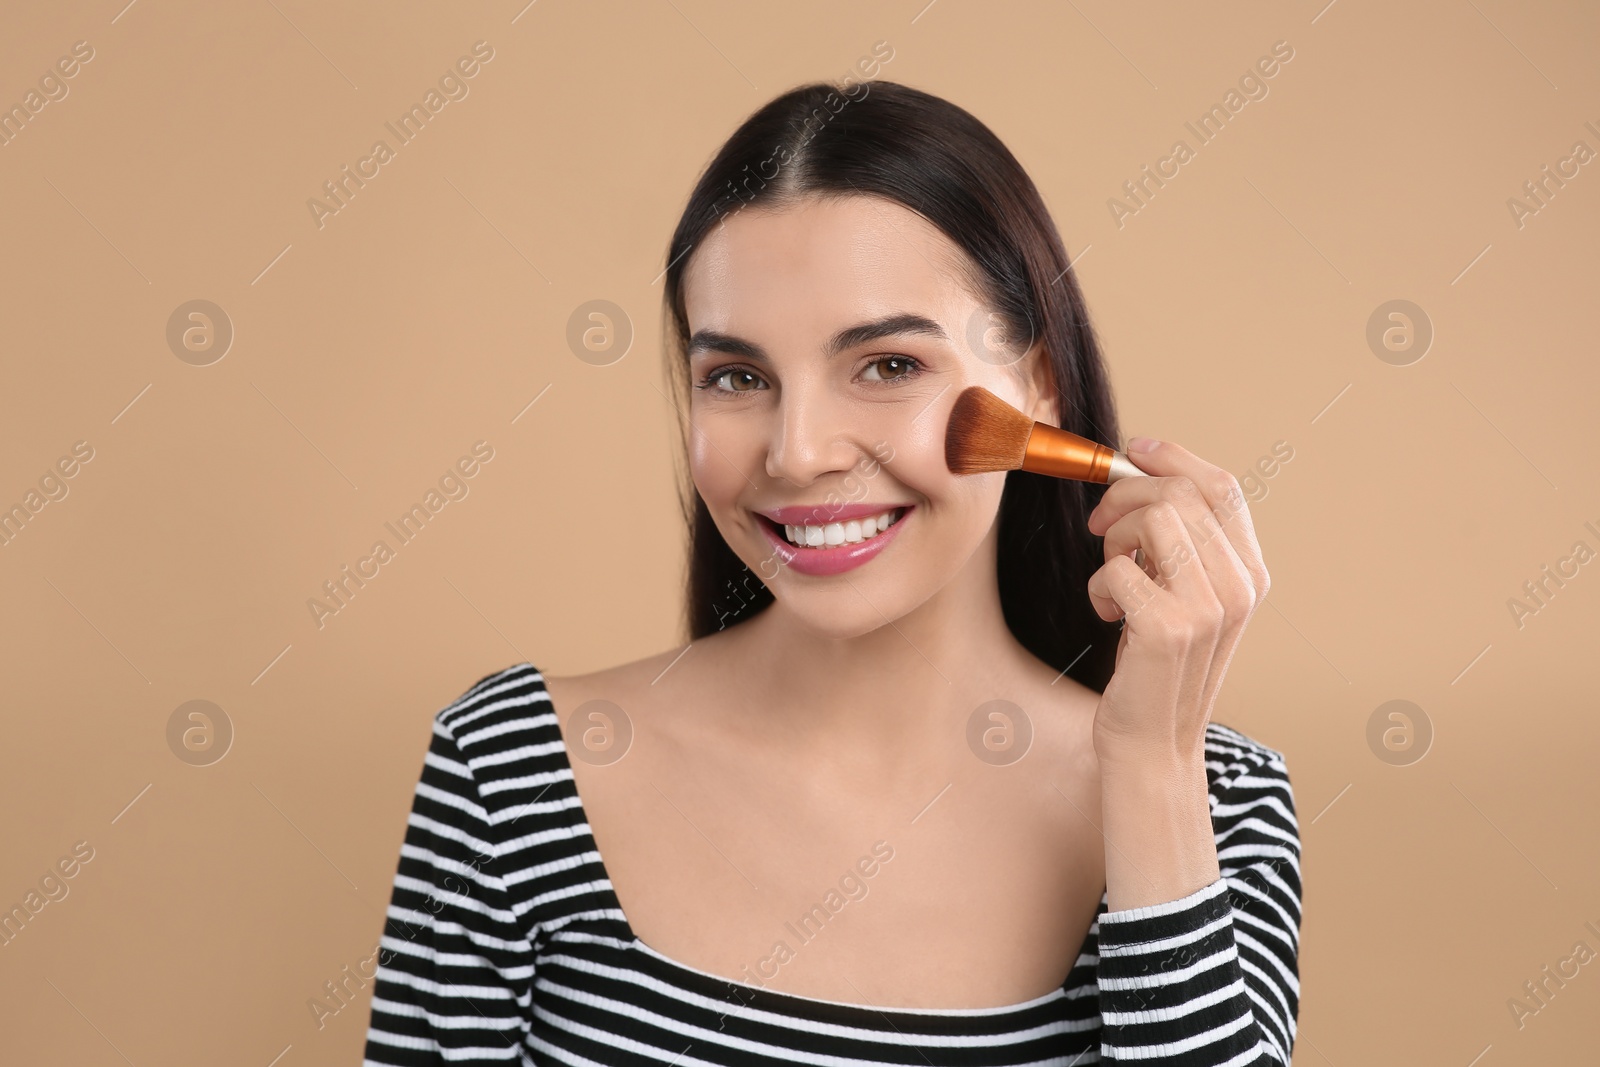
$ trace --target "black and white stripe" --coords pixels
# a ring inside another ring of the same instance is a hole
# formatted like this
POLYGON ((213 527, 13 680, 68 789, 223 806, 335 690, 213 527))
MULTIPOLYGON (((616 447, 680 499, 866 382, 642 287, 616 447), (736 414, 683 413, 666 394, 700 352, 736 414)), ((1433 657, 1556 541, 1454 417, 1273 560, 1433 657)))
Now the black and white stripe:
POLYGON ((1299 842, 1291 788, 1282 755, 1219 723, 1206 728, 1207 778, 1222 879, 1185 898, 1144 908, 1099 914, 1063 987, 1023 1005, 969 1010, 882 1009, 785 994, 718 977, 670 960, 637 940, 618 904, 586 821, 558 726, 539 671, 526 662, 485 677, 437 714, 401 851, 381 947, 364 1058, 365 1065, 512 1064, 655 1065, 803 1064, 827 1067, 863 1064, 974 1067, 1138 1061, 1152 1065, 1288 1064, 1298 1012, 1299 842))

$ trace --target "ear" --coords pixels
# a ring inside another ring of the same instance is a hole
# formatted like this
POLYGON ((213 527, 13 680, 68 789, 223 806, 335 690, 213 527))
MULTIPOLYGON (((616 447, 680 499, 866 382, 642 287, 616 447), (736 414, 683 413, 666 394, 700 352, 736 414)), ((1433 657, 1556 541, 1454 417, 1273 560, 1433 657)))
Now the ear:
POLYGON ((1060 426, 1056 384, 1052 365, 1041 341, 1035 344, 1019 364, 1026 372, 1027 404, 1023 409, 1035 420, 1056 427, 1060 426))

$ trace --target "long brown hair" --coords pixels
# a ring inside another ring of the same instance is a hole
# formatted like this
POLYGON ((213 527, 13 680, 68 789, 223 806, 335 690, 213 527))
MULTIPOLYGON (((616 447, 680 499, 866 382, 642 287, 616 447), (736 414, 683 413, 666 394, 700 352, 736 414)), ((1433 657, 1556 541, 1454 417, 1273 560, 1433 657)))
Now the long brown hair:
MULTIPOLYGON (((1001 317, 1006 337, 1040 339, 1055 385, 1062 427, 1097 441, 1120 445, 1115 410, 1095 335, 1060 235, 1030 177, 994 133, 966 110, 933 95, 888 80, 857 83, 849 94, 823 81, 797 87, 760 108, 735 131, 700 176, 668 247, 664 294, 667 371, 683 418, 689 409, 688 326, 682 283, 688 254, 719 223, 748 204, 776 207, 804 196, 874 195, 896 202, 924 217, 964 250, 976 266, 980 294, 1001 317)), ((1084 587, 1103 560, 1102 539, 1089 533, 1084 523, 1106 487, 1012 470, 1006 477, 999 513, 998 585, 1005 621, 1018 641, 1039 658, 1096 691, 1103 691, 1113 667, 1119 627, 1096 616, 1084 587)), ((690 641, 751 617, 773 601, 772 593, 725 542, 685 470, 678 493, 690 533, 686 610, 690 641)))

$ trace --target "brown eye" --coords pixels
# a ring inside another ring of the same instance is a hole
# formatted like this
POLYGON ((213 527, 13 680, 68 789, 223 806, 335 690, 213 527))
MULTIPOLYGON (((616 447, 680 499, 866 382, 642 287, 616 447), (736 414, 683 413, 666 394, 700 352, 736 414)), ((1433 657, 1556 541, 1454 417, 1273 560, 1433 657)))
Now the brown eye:
POLYGON ((891 381, 897 379, 910 377, 917 373, 918 367, 916 361, 911 358, 897 355, 878 359, 869 365, 869 370, 874 367, 888 367, 896 369, 896 373, 881 373, 875 378, 869 375, 869 380, 891 381))
POLYGON ((708 374, 696 384, 696 389, 712 394, 722 393, 727 394, 756 391, 765 387, 760 377, 747 368, 737 367, 719 367, 708 374), (722 385, 724 379, 736 379, 741 385, 726 388, 722 385))
MULTIPOLYGON (((718 380, 725 379, 743 383, 756 383, 760 380, 749 371, 741 370, 730 370, 721 375, 718 380)), ((756 386, 752 384, 749 388, 734 386, 728 391, 752 391, 756 386)))

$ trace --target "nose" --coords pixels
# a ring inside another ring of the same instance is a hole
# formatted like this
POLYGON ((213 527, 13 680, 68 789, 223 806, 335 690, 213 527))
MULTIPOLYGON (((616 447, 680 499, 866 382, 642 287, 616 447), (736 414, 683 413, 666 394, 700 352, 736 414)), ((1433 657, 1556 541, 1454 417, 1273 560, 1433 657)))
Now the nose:
POLYGON ((861 456, 845 407, 823 389, 804 390, 792 387, 786 389, 776 409, 765 465, 768 476, 802 487, 829 473, 851 471, 861 456))

